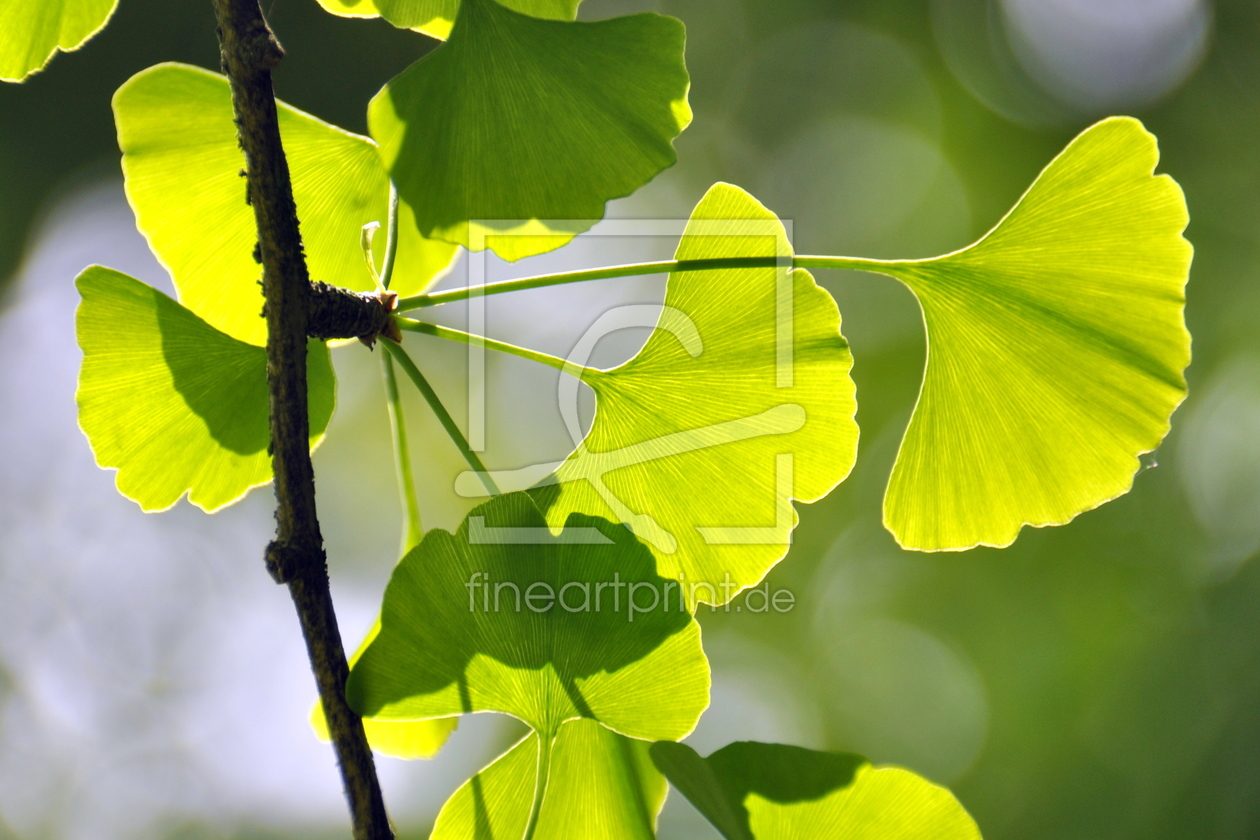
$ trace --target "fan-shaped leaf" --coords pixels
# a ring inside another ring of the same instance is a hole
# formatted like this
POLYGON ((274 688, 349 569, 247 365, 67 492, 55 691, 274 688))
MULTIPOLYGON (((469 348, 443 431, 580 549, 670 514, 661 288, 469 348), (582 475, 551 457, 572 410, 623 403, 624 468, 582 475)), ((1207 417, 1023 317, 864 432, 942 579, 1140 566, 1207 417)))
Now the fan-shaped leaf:
MULTIPOLYGON (((834 300, 803 270, 769 267, 678 272, 669 277, 663 313, 652 336, 635 358, 610 372, 583 370, 582 378, 597 394, 597 410, 590 432, 554 475, 560 491, 542 491, 541 498, 552 497, 547 519, 556 528, 576 511, 630 523, 638 537, 652 547, 660 575, 681 579, 694 599, 721 604, 741 589, 756 584, 787 551, 797 516, 790 500, 814 501, 825 495, 847 476, 855 458, 858 434, 850 355, 834 300)), ((792 256, 782 224, 744 190, 718 183, 697 206, 677 250, 677 259, 792 256)))
MULTIPOLYGON (((382 17, 397 27, 414 29, 435 38, 446 39, 450 33, 460 6, 460 0, 317 0, 324 9, 336 15, 350 17, 382 17)), ((521 13, 539 18, 558 20, 574 20, 580 0, 501 0, 502 5, 521 13)))
POLYGON ((118 0, 6 0, 0 7, 0 81, 22 81, 32 73, 44 67, 57 51, 74 51, 105 26, 115 10, 118 0))
MULTIPOLYGON (((187 491, 190 502, 211 513, 271 479, 265 350, 221 333, 160 292, 124 274, 96 265, 85 270, 75 282, 83 300, 77 312, 77 337, 84 355, 77 394, 79 421, 101 467, 117 469, 116 483, 119 492, 149 512, 169 508, 187 491)), ((327 347, 311 341, 308 351, 308 398, 312 444, 317 444, 333 412, 335 384, 327 347)))
POLYGON ((589 716, 632 738, 677 739, 690 732, 707 703, 709 678, 697 624, 679 602, 675 583, 657 578, 651 554, 622 526, 576 514, 555 537, 527 494, 515 493, 493 499, 473 510, 455 534, 433 529, 396 567, 385 593, 380 631, 351 671, 347 694, 352 706, 364 716, 400 720, 434 718, 480 710, 510 713, 551 738, 564 720, 589 716))
POLYGON ((1186 394, 1183 372, 1190 360, 1190 340, 1184 324, 1184 290, 1193 251, 1182 235, 1188 219, 1183 193, 1170 176, 1152 174, 1159 157, 1155 140, 1136 119, 1112 117, 1086 130, 1049 164, 1011 212, 987 235, 971 247, 933 260, 888 263, 887 272, 906 283, 923 307, 929 347, 923 386, 885 497, 884 522, 902 545, 924 551, 1010 545, 1022 526, 1060 524, 1130 490, 1141 454, 1156 449, 1169 429, 1169 417, 1186 394))
POLYGON ((686 745, 661 741, 650 748, 651 758, 668 779, 729 840, 979 840, 980 834, 972 818, 947 789, 937 786, 902 768, 875 767, 859 756, 819 752, 792 746, 751 742, 734 742, 703 759, 686 745))
POLYGON ((450 40, 395 77, 371 102, 368 123, 401 195, 415 210, 420 233, 480 250, 488 247, 509 260, 557 248, 601 218, 607 201, 633 192, 677 159, 671 141, 689 124, 688 77, 683 60, 684 30, 679 20, 648 13, 594 22, 543 21, 505 8, 492 0, 463 0, 450 40))
MULTIPOLYGON (((118 90, 113 101, 128 195, 140 228, 157 257, 171 272, 182 304, 221 331, 256 346, 265 343, 266 328, 262 317, 261 268, 250 256, 257 239, 253 212, 245 202, 246 189, 227 79, 189 65, 160 64, 135 75, 118 90)), ((312 278, 363 291, 373 288, 359 243, 363 223, 387 220, 388 180, 372 140, 346 132, 281 102, 279 119, 312 278)), ((400 207, 400 236, 393 288, 403 294, 419 291, 449 266, 456 249, 448 243, 422 239, 416 232, 409 207, 400 207)), ((374 245, 383 250, 383 235, 374 245)))
MULTIPOLYGON (((553 746, 547 785, 534 835, 535 840, 651 840, 667 789, 666 783, 647 755, 648 743, 619 736, 591 720, 573 720, 561 726, 553 746)), ((525 833, 537 776, 538 735, 532 733, 458 789, 439 812, 431 840, 463 840, 467 838, 519 838, 525 833)))

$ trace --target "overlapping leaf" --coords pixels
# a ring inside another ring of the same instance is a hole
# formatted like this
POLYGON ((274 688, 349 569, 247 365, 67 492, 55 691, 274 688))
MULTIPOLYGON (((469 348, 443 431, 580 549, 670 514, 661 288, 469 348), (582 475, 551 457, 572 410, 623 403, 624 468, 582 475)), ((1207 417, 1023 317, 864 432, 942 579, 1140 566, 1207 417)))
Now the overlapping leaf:
POLYGON ((480 250, 489 247, 508 260, 556 249, 602 217, 606 201, 630 194, 676 160, 671 141, 689 124, 688 77, 683 60, 684 30, 679 20, 648 13, 594 22, 545 21, 507 9, 492 0, 463 0, 449 40, 396 77, 371 101, 368 121, 399 192, 415 210, 420 233, 480 250))
POLYGON ((479 711, 498 711, 514 715, 550 738, 565 720, 590 717, 625 735, 648 739, 677 739, 689 733, 708 702, 709 676, 697 625, 678 599, 676 583, 657 577, 652 556, 623 526, 576 514, 555 537, 528 495, 514 492, 476 507, 455 534, 433 530, 396 567, 385 593, 380 631, 351 671, 347 694, 352 706, 363 715, 380 719, 415 720, 479 711))
MULTIPOLYGON (((554 476, 560 491, 543 491, 552 528, 578 511, 625 522, 652 548, 660 575, 680 579, 696 599, 720 604, 759 580, 786 553, 797 518, 791 500, 819 500, 846 477, 854 461, 858 436, 849 349, 839 330, 840 316, 831 297, 803 270, 769 267, 676 272, 669 277, 663 313, 652 336, 635 358, 610 372, 583 370, 582 378, 597 394, 597 410, 590 432, 554 476)), ((696 208, 677 250, 678 259, 792 256, 782 224, 746 192, 727 184, 715 185, 696 208)))
MULTIPOLYGON (((382 17, 397 27, 414 29, 435 38, 446 39, 449 35, 460 7, 460 0, 317 0, 324 9, 336 15, 350 17, 382 17)), ((517 12, 539 18, 568 21, 574 19, 580 0, 501 0, 502 5, 517 12)))
POLYGON ((1188 217, 1182 191, 1168 175, 1152 175, 1159 156, 1155 140, 1135 119, 1112 117, 1081 133, 1043 172, 1011 212, 983 239, 966 249, 932 260, 891 263, 885 269, 915 292, 923 308, 929 347, 922 389, 891 478, 884 506, 885 523, 903 546, 926 551, 1010 545, 1022 526, 1060 524, 1130 490, 1141 454, 1155 449, 1168 431, 1170 416, 1186 394, 1183 372, 1190 360, 1190 340, 1184 324, 1184 290, 1193 251, 1182 235, 1188 217))
MULTIPOLYGON (((553 746, 546 792, 533 836, 535 840, 651 840, 668 786, 648 756, 648 743, 622 737, 589 720, 573 720, 561 726, 553 746)), ((536 782, 538 735, 532 733, 458 789, 439 813, 431 840, 463 840, 470 837, 521 838, 525 832, 536 782)))
POLYGON ((686 745, 664 742, 651 746, 651 758, 668 779, 728 840, 979 840, 981 834, 970 816, 949 791, 898 767, 875 767, 859 756, 819 752, 792 746, 751 742, 732 743, 703 759, 686 745))
POLYGON ((74 51, 105 26, 117 6, 118 0, 8 0, 0 5, 0 81, 22 81, 32 73, 44 67, 57 51, 74 51))
MULTIPOLYGON (((82 302, 77 313, 77 337, 84 355, 77 394, 79 421, 101 467, 117 469, 116 485, 120 493, 150 512, 170 507, 187 491, 190 502, 207 511, 220 509, 271 478, 265 351, 220 332, 160 292, 124 274, 94 265, 76 279, 82 302)), ((308 351, 309 410, 312 445, 321 437, 333 412, 335 385, 327 347, 312 341, 308 351)))
MULTIPOLYGON (((257 238, 253 212, 245 202, 246 188, 226 78, 189 65, 161 64, 135 75, 116 92, 113 103, 129 200, 153 251, 172 274, 182 304, 220 330, 249 344, 265 344, 259 265, 250 257, 257 238)), ((374 284, 365 267, 359 237, 363 223, 387 220, 388 178, 372 140, 342 130, 280 102, 279 117, 311 278, 358 290, 370 290, 374 284)), ((405 295, 419 291, 450 264, 456 248, 449 244, 419 237, 408 206, 401 207, 399 247, 393 289, 405 295)), ((377 237, 376 247, 383 250, 385 237, 377 237)))

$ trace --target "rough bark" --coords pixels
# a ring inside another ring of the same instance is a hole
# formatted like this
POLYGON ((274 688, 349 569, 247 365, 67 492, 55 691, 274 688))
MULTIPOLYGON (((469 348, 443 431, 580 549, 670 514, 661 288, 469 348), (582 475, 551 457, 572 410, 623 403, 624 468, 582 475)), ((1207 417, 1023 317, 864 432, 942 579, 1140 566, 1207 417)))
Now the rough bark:
POLYGON ((255 211, 268 328, 267 359, 277 535, 266 551, 267 568, 278 582, 287 583, 300 621, 345 787, 357 840, 393 840, 372 757, 361 721, 344 699, 348 667, 330 595, 325 553, 316 508, 313 470, 309 452, 309 421, 307 413, 306 347, 314 292, 308 276, 287 163, 281 143, 270 71, 285 55, 265 21, 258 0, 214 0, 223 69, 230 81, 236 122, 246 163, 247 199, 255 211))

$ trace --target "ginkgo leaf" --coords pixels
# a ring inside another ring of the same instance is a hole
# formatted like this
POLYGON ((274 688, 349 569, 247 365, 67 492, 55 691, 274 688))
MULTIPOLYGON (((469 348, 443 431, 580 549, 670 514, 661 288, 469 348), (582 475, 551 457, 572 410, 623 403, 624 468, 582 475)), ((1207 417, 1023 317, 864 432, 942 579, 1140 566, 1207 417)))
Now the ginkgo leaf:
POLYGON ((650 12, 588 23, 542 20, 507 9, 492 0, 463 0, 450 39, 392 80, 371 102, 368 122, 399 193, 415 209, 420 233, 481 250, 488 247, 509 260, 558 248, 602 217, 606 201, 632 193, 677 159, 671 142, 691 120, 687 96, 689 81, 683 60, 684 30, 680 21, 650 12))
MULTIPOLYGON (((533 840, 653 840, 655 825, 667 791, 667 784, 648 756, 648 743, 619 736, 593 721, 578 719, 562 725, 553 744, 547 781, 533 840)), ((533 732, 459 788, 444 805, 437 818, 430 840, 464 840, 470 838, 522 838, 528 821, 537 778, 539 736, 533 732)))
MULTIPOLYGON (((840 331, 840 317, 833 299, 806 271, 769 267, 676 272, 669 277, 664 305, 654 332, 634 359, 608 372, 584 369, 580 376, 596 393, 597 409, 590 431, 551 479, 560 489, 542 490, 553 529, 577 511, 625 522, 654 551, 660 575, 681 580, 691 599, 720 604, 758 581, 786 553, 797 518, 792 499, 811 502, 823 497, 847 476, 855 459, 858 435, 849 348, 840 331)), ((696 207, 677 250, 678 260, 730 257, 792 257, 782 223, 745 191, 727 184, 716 184, 696 207)), ((495 473, 502 486, 510 477, 495 473)))
MULTIPOLYGON (((181 303, 213 326, 249 344, 265 344, 266 328, 262 316, 261 268, 251 256, 257 237, 253 211, 248 205, 228 83, 223 76, 188 65, 160 64, 136 74, 117 91, 113 100, 128 198, 153 252, 172 274, 181 303)), ((389 181, 372 140, 342 130, 282 103, 278 103, 280 128, 290 169, 311 278, 364 292, 375 285, 365 266, 360 243, 362 224, 387 221, 389 181)), ((393 288, 402 295, 421 290, 450 265, 456 249, 450 243, 421 239, 411 218, 411 208, 400 207, 400 236, 393 288)), ((380 265, 385 236, 375 240, 380 265)))
POLYGON ((105 26, 115 10, 118 0, 6 0, 0 7, 0 81, 22 81, 32 73, 43 68, 57 51, 69 52, 77 49, 105 26))
POLYGON ((677 596, 677 583, 657 577, 652 556, 624 527, 591 517, 573 515, 562 533, 554 537, 528 494, 515 493, 495 498, 472 511, 455 534, 433 529, 397 566, 385 591, 380 631, 351 671, 346 697, 359 714, 379 719, 416 720, 479 711, 497 711, 514 715, 550 738, 565 720, 587 716, 631 737, 668 740, 686 736, 708 703, 709 671, 701 646, 699 628, 677 596))
POLYGON ((980 545, 1009 546, 1022 527, 1060 524, 1130 490, 1141 454, 1156 449, 1169 429, 1171 415, 1187 393, 1183 373, 1190 360, 1190 339, 1184 323, 1184 292, 1193 250, 1181 234, 1189 220, 1182 191, 1168 175, 1152 175, 1159 156, 1155 139, 1133 118, 1110 118, 1083 132, 1044 170, 1014 208, 990 233, 969 248, 932 260, 889 263, 883 270, 904 282, 921 301, 928 338, 928 359, 919 399, 898 456, 884 503, 885 524, 903 546, 920 550, 958 550, 980 545))
MULTIPOLYGON (((395 720, 366 718, 362 721, 369 744, 375 752, 401 759, 428 759, 438 754, 452 733, 458 726, 458 716, 423 720, 395 720)), ((309 716, 309 722, 317 738, 325 742, 331 742, 331 737, 321 701, 316 698, 309 716)), ((376 638, 380 629, 379 616, 349 661, 349 666, 353 667, 371 642, 376 638)))
POLYGON ((820 752, 793 746, 752 742, 734 742, 703 759, 688 746, 669 742, 654 743, 649 751, 658 769, 729 840, 979 840, 981 835, 973 819, 949 791, 899 767, 872 766, 861 756, 820 752))
MULTIPOLYGON (((380 16, 399 28, 413 29, 438 39, 446 39, 450 33, 460 6, 460 0, 317 0, 324 9, 339 16, 367 18, 380 16)), ((501 0, 502 5, 515 11, 538 18, 569 21, 574 19, 580 0, 501 0)))
MULTIPOLYGON (((81 273, 75 282, 82 298, 76 317, 78 343, 84 353, 77 393, 80 426, 89 440, 99 467, 117 469, 116 489, 147 512, 168 509, 187 492, 190 502, 210 513, 239 499, 250 489, 270 481, 269 420, 265 349, 242 342, 217 330, 162 293, 122 273, 95 265, 81 273)), ((327 347, 313 340, 308 347, 308 400, 312 446, 318 443, 333 412, 335 383, 327 347)))

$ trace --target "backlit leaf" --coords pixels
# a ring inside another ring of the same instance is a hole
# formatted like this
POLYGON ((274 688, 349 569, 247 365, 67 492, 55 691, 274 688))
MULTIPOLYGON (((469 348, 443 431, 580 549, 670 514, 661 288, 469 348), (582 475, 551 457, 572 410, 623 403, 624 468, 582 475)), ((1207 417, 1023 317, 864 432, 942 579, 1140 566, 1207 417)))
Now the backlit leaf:
MULTIPOLYGON (((172 274, 182 304, 220 330, 249 344, 264 345, 266 330, 262 317, 261 268, 250 255, 257 240, 253 210, 245 203, 246 189, 227 80, 223 76, 188 65, 160 64, 135 75, 118 90, 113 101, 129 201, 152 250, 172 274)), ((362 291, 374 288, 360 248, 361 226, 369 221, 387 221, 388 180, 373 143, 280 102, 279 117, 311 278, 362 291)), ((450 265, 456 249, 448 243, 422 239, 416 232, 409 207, 400 207, 400 239, 393 288, 404 295, 420 291, 450 265)), ((376 236, 379 266, 386 237, 376 236)))
POLYGON ((481 250, 488 247, 509 260, 555 249, 602 218, 606 201, 632 193, 677 159, 671 141, 689 124, 688 77, 683 61, 684 29, 679 21, 652 12, 593 22, 541 20, 505 8, 492 0, 464 0, 449 40, 393 79, 370 103, 369 125, 400 194, 415 209, 420 233, 481 250))
MULTIPOLYGON (((79 422, 101 467, 117 469, 116 484, 119 492, 149 512, 169 508, 187 491, 190 502, 211 513, 271 479, 265 350, 221 333, 159 291, 120 272, 94 265, 79 275, 76 284, 82 298, 77 314, 77 337, 84 355, 77 394, 79 422)), ((309 406, 312 444, 317 444, 333 412, 335 384, 327 347, 313 340, 308 347, 309 406)))
POLYGON ((751 742, 735 742, 702 759, 692 748, 681 744, 663 742, 651 745, 650 756, 668 779, 728 840, 979 840, 981 834, 970 816, 949 791, 898 767, 875 767, 859 756, 814 751, 792 746, 751 742))
MULTIPOLYGON (((834 301, 805 270, 768 267, 679 272, 669 276, 663 313, 642 351, 624 365, 607 372, 584 370, 581 377, 596 393, 597 411, 588 435, 554 475, 560 491, 543 489, 539 497, 552 499, 547 520, 556 528, 576 511, 627 523, 654 550, 660 575, 682 580, 695 600, 724 603, 740 589, 755 585, 786 552, 797 517, 791 499, 812 502, 829 493, 851 470, 857 447, 854 388, 849 372, 852 361, 834 301)), ((677 259, 792 256, 782 223, 744 190, 718 183, 697 206, 677 250, 677 259)))
MULTIPOLYGON (((547 786, 534 836, 535 840, 651 840, 668 787, 648 756, 648 744, 615 734, 594 721, 578 719, 561 726, 554 743, 547 786)), ((538 735, 532 733, 458 789, 440 811, 430 840, 463 840, 467 838, 522 838, 536 787, 538 735)))
MULTIPOLYGON (((397 27, 414 29, 438 39, 446 39, 450 34, 461 0, 317 0, 322 7, 333 14, 349 17, 382 17, 397 27)), ((539 18, 558 20, 574 20, 580 0, 501 0, 502 5, 521 13, 539 18)))
POLYGON ((0 81, 22 81, 32 73, 43 68, 56 52, 76 50, 105 26, 115 10, 118 0, 8 0, 0 4, 0 81))
POLYGON ((346 693, 353 707, 363 715, 380 719, 415 720, 479 711, 511 713, 550 738, 565 720, 587 716, 631 737, 670 740, 689 734, 708 701, 709 674, 697 624, 679 601, 676 583, 657 577, 652 556, 623 526, 576 514, 559 536, 553 536, 528 495, 517 493, 495 498, 473 510, 455 534, 434 529, 398 564, 385 591, 380 630, 352 670, 346 693))
POLYGON ((1155 140, 1136 119, 1111 117, 1083 132, 1048 166, 1012 210, 988 235, 966 249, 932 260, 890 263, 885 270, 912 289, 922 305, 930 348, 921 393, 894 468, 884 504, 885 524, 903 546, 924 551, 1010 545, 1023 525, 1056 525, 1129 491, 1139 466, 1138 455, 1156 449, 1169 429, 1170 416, 1186 394, 1183 372, 1190 360, 1190 339, 1184 324, 1184 290, 1193 251, 1182 235, 1188 216, 1182 191, 1168 175, 1152 176, 1159 156, 1155 140))

